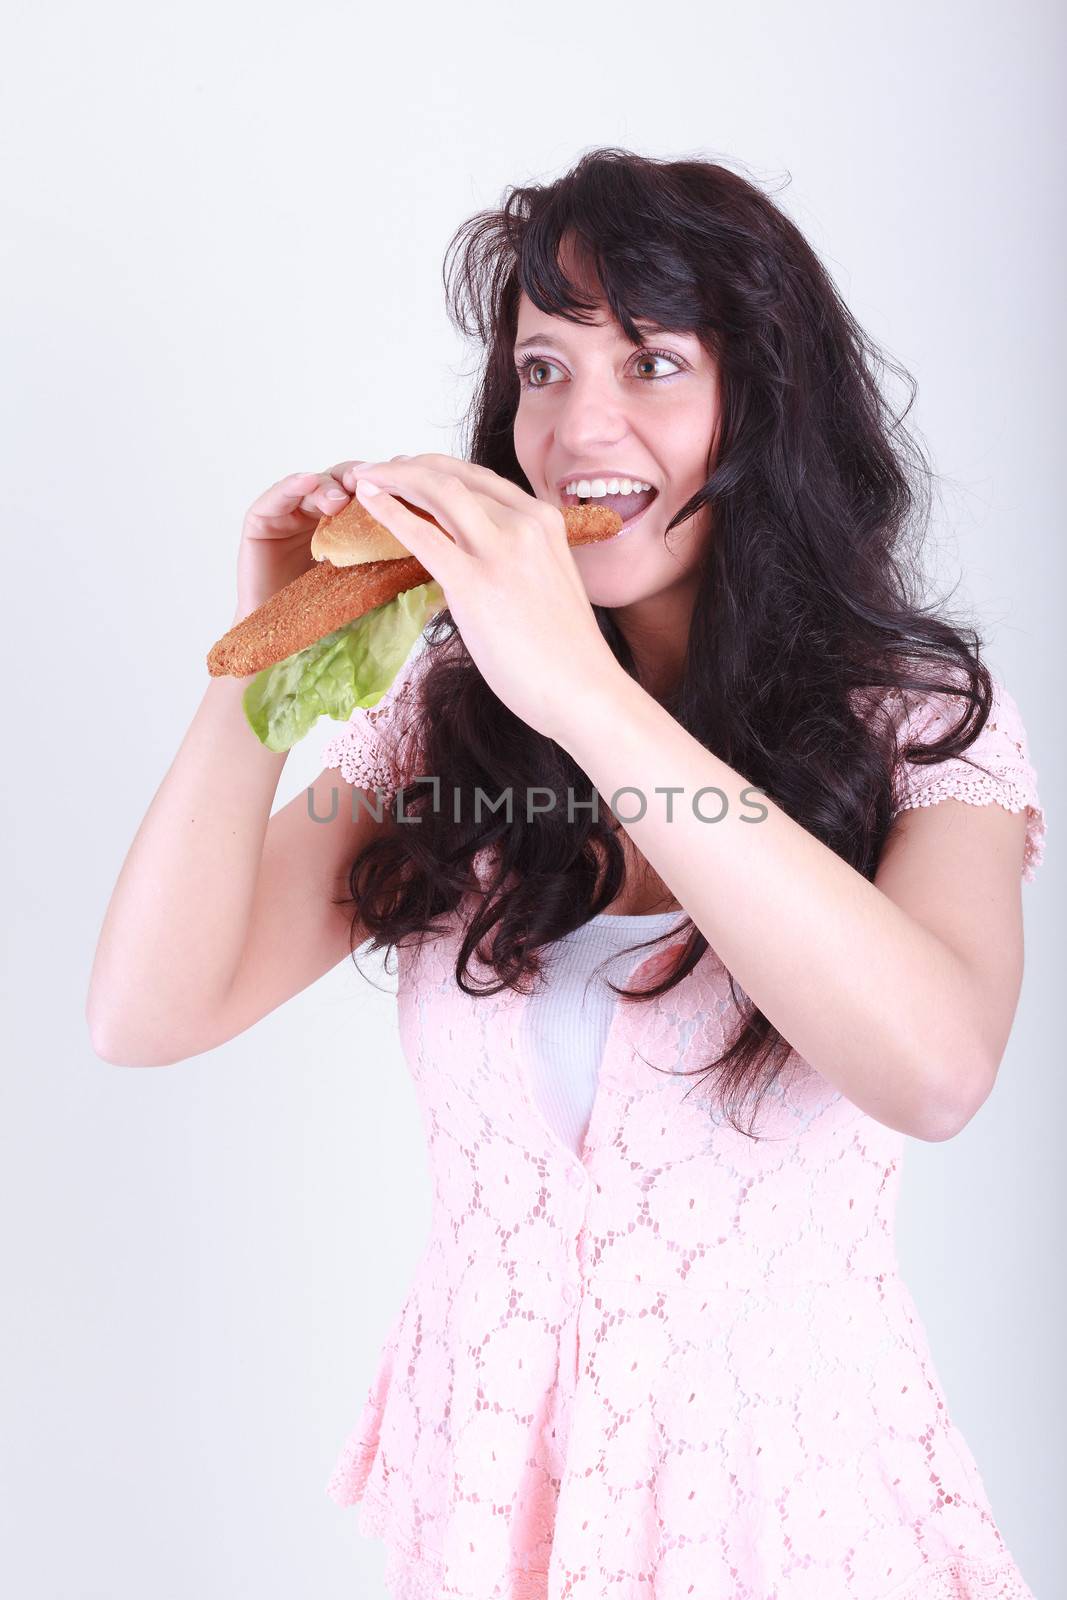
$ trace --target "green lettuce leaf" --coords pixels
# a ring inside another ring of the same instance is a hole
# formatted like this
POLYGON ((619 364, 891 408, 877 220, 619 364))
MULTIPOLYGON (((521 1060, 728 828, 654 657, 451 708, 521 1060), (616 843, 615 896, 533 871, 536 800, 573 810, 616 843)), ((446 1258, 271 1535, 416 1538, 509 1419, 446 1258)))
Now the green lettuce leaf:
POLYGON ((373 707, 388 691, 430 617, 447 604, 442 588, 433 580, 410 589, 254 676, 241 698, 246 718, 263 745, 275 752, 287 751, 305 736, 322 715, 345 722, 355 707, 373 707))

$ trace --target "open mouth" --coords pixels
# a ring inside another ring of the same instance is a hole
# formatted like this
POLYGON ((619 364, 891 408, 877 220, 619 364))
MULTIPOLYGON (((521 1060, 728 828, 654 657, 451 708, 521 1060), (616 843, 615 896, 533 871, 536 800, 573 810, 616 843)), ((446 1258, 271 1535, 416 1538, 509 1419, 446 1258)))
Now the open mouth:
POLYGON ((561 498, 564 506, 576 506, 593 504, 606 506, 615 511, 622 519, 624 528, 635 522, 648 508, 657 497, 658 490, 654 488, 644 491, 632 492, 628 494, 609 494, 586 497, 564 493, 561 498))

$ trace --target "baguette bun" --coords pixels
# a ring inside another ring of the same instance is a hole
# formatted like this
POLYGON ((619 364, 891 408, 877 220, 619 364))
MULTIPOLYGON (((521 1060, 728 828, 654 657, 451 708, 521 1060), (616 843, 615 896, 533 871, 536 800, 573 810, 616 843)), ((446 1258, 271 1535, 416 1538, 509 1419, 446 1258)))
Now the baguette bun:
MULTIPOLYGON (((329 560, 334 566, 345 567, 381 560, 402 559, 411 554, 386 527, 375 519, 361 502, 354 496, 341 510, 320 520, 312 537, 311 554, 316 561, 329 560)), ((402 501, 408 509, 417 510, 407 502, 402 501)), ((423 512, 427 520, 436 521, 423 512)))

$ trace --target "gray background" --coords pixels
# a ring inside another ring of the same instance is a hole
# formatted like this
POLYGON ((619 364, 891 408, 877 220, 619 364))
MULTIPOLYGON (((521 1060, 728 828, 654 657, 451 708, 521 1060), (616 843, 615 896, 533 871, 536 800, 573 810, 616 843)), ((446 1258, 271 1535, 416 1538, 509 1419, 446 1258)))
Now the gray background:
MULTIPOLYGON (((455 452, 473 361, 443 313, 440 262, 454 226, 515 183, 554 177, 594 144, 724 159, 774 192, 820 253, 862 324, 920 380, 914 418, 947 481, 937 514, 934 568, 984 624, 991 663, 1020 703, 1051 822, 1049 856, 1036 884, 1024 887, 1028 969, 996 1092, 962 1135, 942 1145, 908 1141, 899 1248, 955 1418, 976 1456, 1002 1533, 1039 1600, 1065 1592, 1052 1536, 1063 1502, 1062 1082, 1057 946, 1060 644, 1064 392, 1062 18, 1053 5, 847 4, 619 7, 597 15, 568 6, 409 9, 190 3, 161 13, 113 3, 8 6, 1 53, 7 204, 2 248, 6 561, 8 950, 3 1185, 3 1586, 24 1600, 382 1596, 383 1553, 323 1491, 430 1220, 421 1127, 395 1034, 391 978, 372 962, 382 994, 345 964, 228 1046, 170 1069, 121 1070, 93 1056, 82 1011, 98 926, 124 855, 207 685, 204 654, 232 618, 237 540, 246 505, 285 472, 427 450, 455 452)), ((332 724, 323 724, 289 758, 277 805, 309 783, 332 724)))

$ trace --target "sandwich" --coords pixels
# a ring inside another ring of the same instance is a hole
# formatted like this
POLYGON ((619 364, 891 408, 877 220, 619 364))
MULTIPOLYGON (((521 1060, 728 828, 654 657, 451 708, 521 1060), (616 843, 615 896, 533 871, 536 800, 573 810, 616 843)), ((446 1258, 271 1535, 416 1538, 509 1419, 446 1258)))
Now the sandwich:
MULTIPOLYGON (((355 708, 373 706, 385 695, 429 619, 447 605, 442 588, 418 559, 354 497, 340 512, 320 519, 310 543, 314 565, 239 622, 216 642, 206 658, 210 676, 252 677, 241 699, 247 720, 261 742, 273 751, 285 751, 301 740, 322 714, 344 722, 355 708)), ((609 507, 589 503, 562 509, 570 546, 612 538, 622 526, 622 518, 609 507)), ((434 516, 403 499, 405 507, 440 528, 434 516)))

